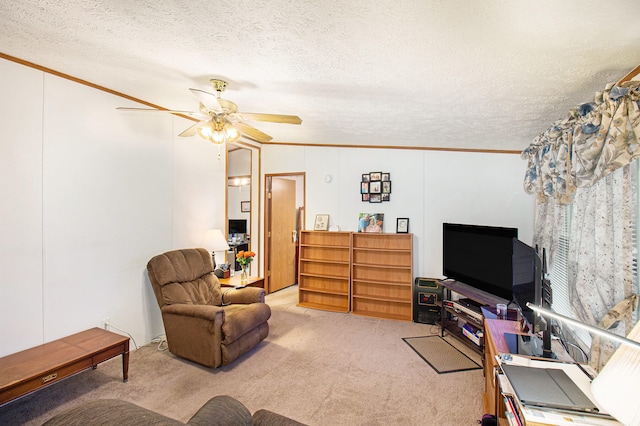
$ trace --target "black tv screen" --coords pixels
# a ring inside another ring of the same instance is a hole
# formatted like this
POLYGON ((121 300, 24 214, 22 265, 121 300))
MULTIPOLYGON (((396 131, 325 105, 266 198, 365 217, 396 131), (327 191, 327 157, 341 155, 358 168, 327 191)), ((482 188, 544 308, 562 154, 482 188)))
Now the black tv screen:
POLYGON ((517 228, 513 228, 447 223, 443 223, 443 274, 449 279, 453 279, 488 293, 510 301, 512 300, 512 262, 513 238, 517 238, 518 234, 517 228))
POLYGON ((534 330, 538 326, 536 318, 533 311, 525 305, 529 302, 537 306, 542 306, 542 259, 534 248, 514 238, 513 243, 513 298, 519 307, 523 316, 530 325, 534 326, 534 330))
POLYGON ((237 234, 246 234, 247 232, 247 220, 245 219, 229 219, 229 233, 230 235, 237 234))

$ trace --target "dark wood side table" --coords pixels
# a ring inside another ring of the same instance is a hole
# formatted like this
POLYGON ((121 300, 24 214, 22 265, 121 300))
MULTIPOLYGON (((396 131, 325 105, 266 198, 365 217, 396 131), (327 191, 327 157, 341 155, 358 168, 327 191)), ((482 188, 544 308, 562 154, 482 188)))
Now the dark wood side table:
MULTIPOLYGON (((223 287, 235 287, 241 285, 241 281, 239 273, 231 277, 227 278, 219 278, 219 281, 223 287)), ((247 277, 247 283, 244 285, 251 287, 255 287, 264 288, 264 278, 260 277, 247 277)))
POLYGON ((129 352, 129 337, 98 328, 93 328, 88 330, 0 358, 0 406, 13 400, 61 380, 89 368, 96 368, 98 364, 122 354, 123 378, 124 383, 128 380, 129 352))

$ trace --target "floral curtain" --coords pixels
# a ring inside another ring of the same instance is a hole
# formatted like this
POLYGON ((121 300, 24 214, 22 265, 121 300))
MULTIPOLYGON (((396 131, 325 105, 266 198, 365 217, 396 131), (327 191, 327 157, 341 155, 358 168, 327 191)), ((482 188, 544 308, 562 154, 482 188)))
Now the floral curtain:
MULTIPOLYGON (((537 195, 534 242, 548 249, 551 268, 558 243, 556 231, 564 219, 562 204, 573 204, 570 234, 568 275, 569 294, 574 312, 578 319, 593 325, 598 324, 616 304, 633 295, 633 239, 631 235, 634 222, 632 177, 628 165, 640 156, 640 81, 631 81, 619 86, 608 84, 602 93, 597 93, 593 102, 585 103, 571 110, 565 118, 557 121, 547 130, 535 138, 533 142, 521 155, 528 163, 524 183, 525 192, 537 195)), ((613 350, 612 343, 596 340, 590 349, 593 368, 599 369, 608 359, 613 350)), ((631 317, 630 310, 622 315, 627 321, 611 324, 613 331, 624 334, 629 330, 631 317)))
POLYGON ((523 151, 522 158, 528 161, 524 182, 525 192, 537 195, 541 202, 553 198, 562 203, 571 203, 577 187, 587 187, 640 156, 640 81, 632 81, 620 86, 612 84, 607 85, 604 91, 595 95, 595 101, 583 104, 571 110, 566 118, 557 121, 548 129, 536 137, 531 145, 523 151))
POLYGON ((566 213, 566 206, 559 203, 552 197, 546 202, 537 202, 534 219, 534 235, 533 244, 538 247, 546 249, 548 264, 548 269, 551 270, 554 266, 556 256, 556 252, 559 246, 559 241, 561 234, 561 230, 565 221, 566 213))
MULTIPOLYGON (((602 320, 617 303, 633 295, 633 281, 634 241, 632 233, 634 227, 632 174, 628 165, 587 188, 581 188, 576 192, 573 207, 573 218, 570 232, 569 271, 569 298, 577 319, 592 325, 599 324, 602 320)), ((597 371, 609 358, 615 349, 613 341, 593 339, 590 350, 590 363, 597 371)), ((606 325, 614 332, 625 336, 632 329, 631 310, 622 314, 623 321, 606 325)))

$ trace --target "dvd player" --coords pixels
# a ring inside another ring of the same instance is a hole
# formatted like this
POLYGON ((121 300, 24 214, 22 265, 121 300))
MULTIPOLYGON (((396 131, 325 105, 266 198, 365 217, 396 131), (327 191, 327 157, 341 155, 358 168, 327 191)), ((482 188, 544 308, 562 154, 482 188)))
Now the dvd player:
POLYGON ((456 312, 460 313, 461 312, 467 315, 473 320, 479 324, 482 324, 483 320, 483 316, 481 312, 478 311, 479 307, 475 306, 475 304, 469 304, 465 303, 466 299, 462 299, 458 301, 444 300, 443 305, 452 309, 456 312))

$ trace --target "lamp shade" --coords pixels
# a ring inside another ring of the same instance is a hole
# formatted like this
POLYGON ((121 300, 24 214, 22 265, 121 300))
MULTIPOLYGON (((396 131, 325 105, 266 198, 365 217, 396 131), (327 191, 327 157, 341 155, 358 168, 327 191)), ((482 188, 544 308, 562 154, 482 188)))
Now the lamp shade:
POLYGON ((211 229, 206 232, 203 243, 203 247, 207 249, 212 252, 221 251, 226 251, 230 248, 220 229, 211 229))
MULTIPOLYGON (((614 353, 601 370, 596 378, 592 381, 591 388, 592 393, 599 404, 610 414, 625 425, 640 425, 640 406, 638 402, 637 390, 640 386, 640 348, 629 345, 621 345, 614 353)), ((634 327, 626 338, 636 341, 640 341, 640 321, 634 327)))

